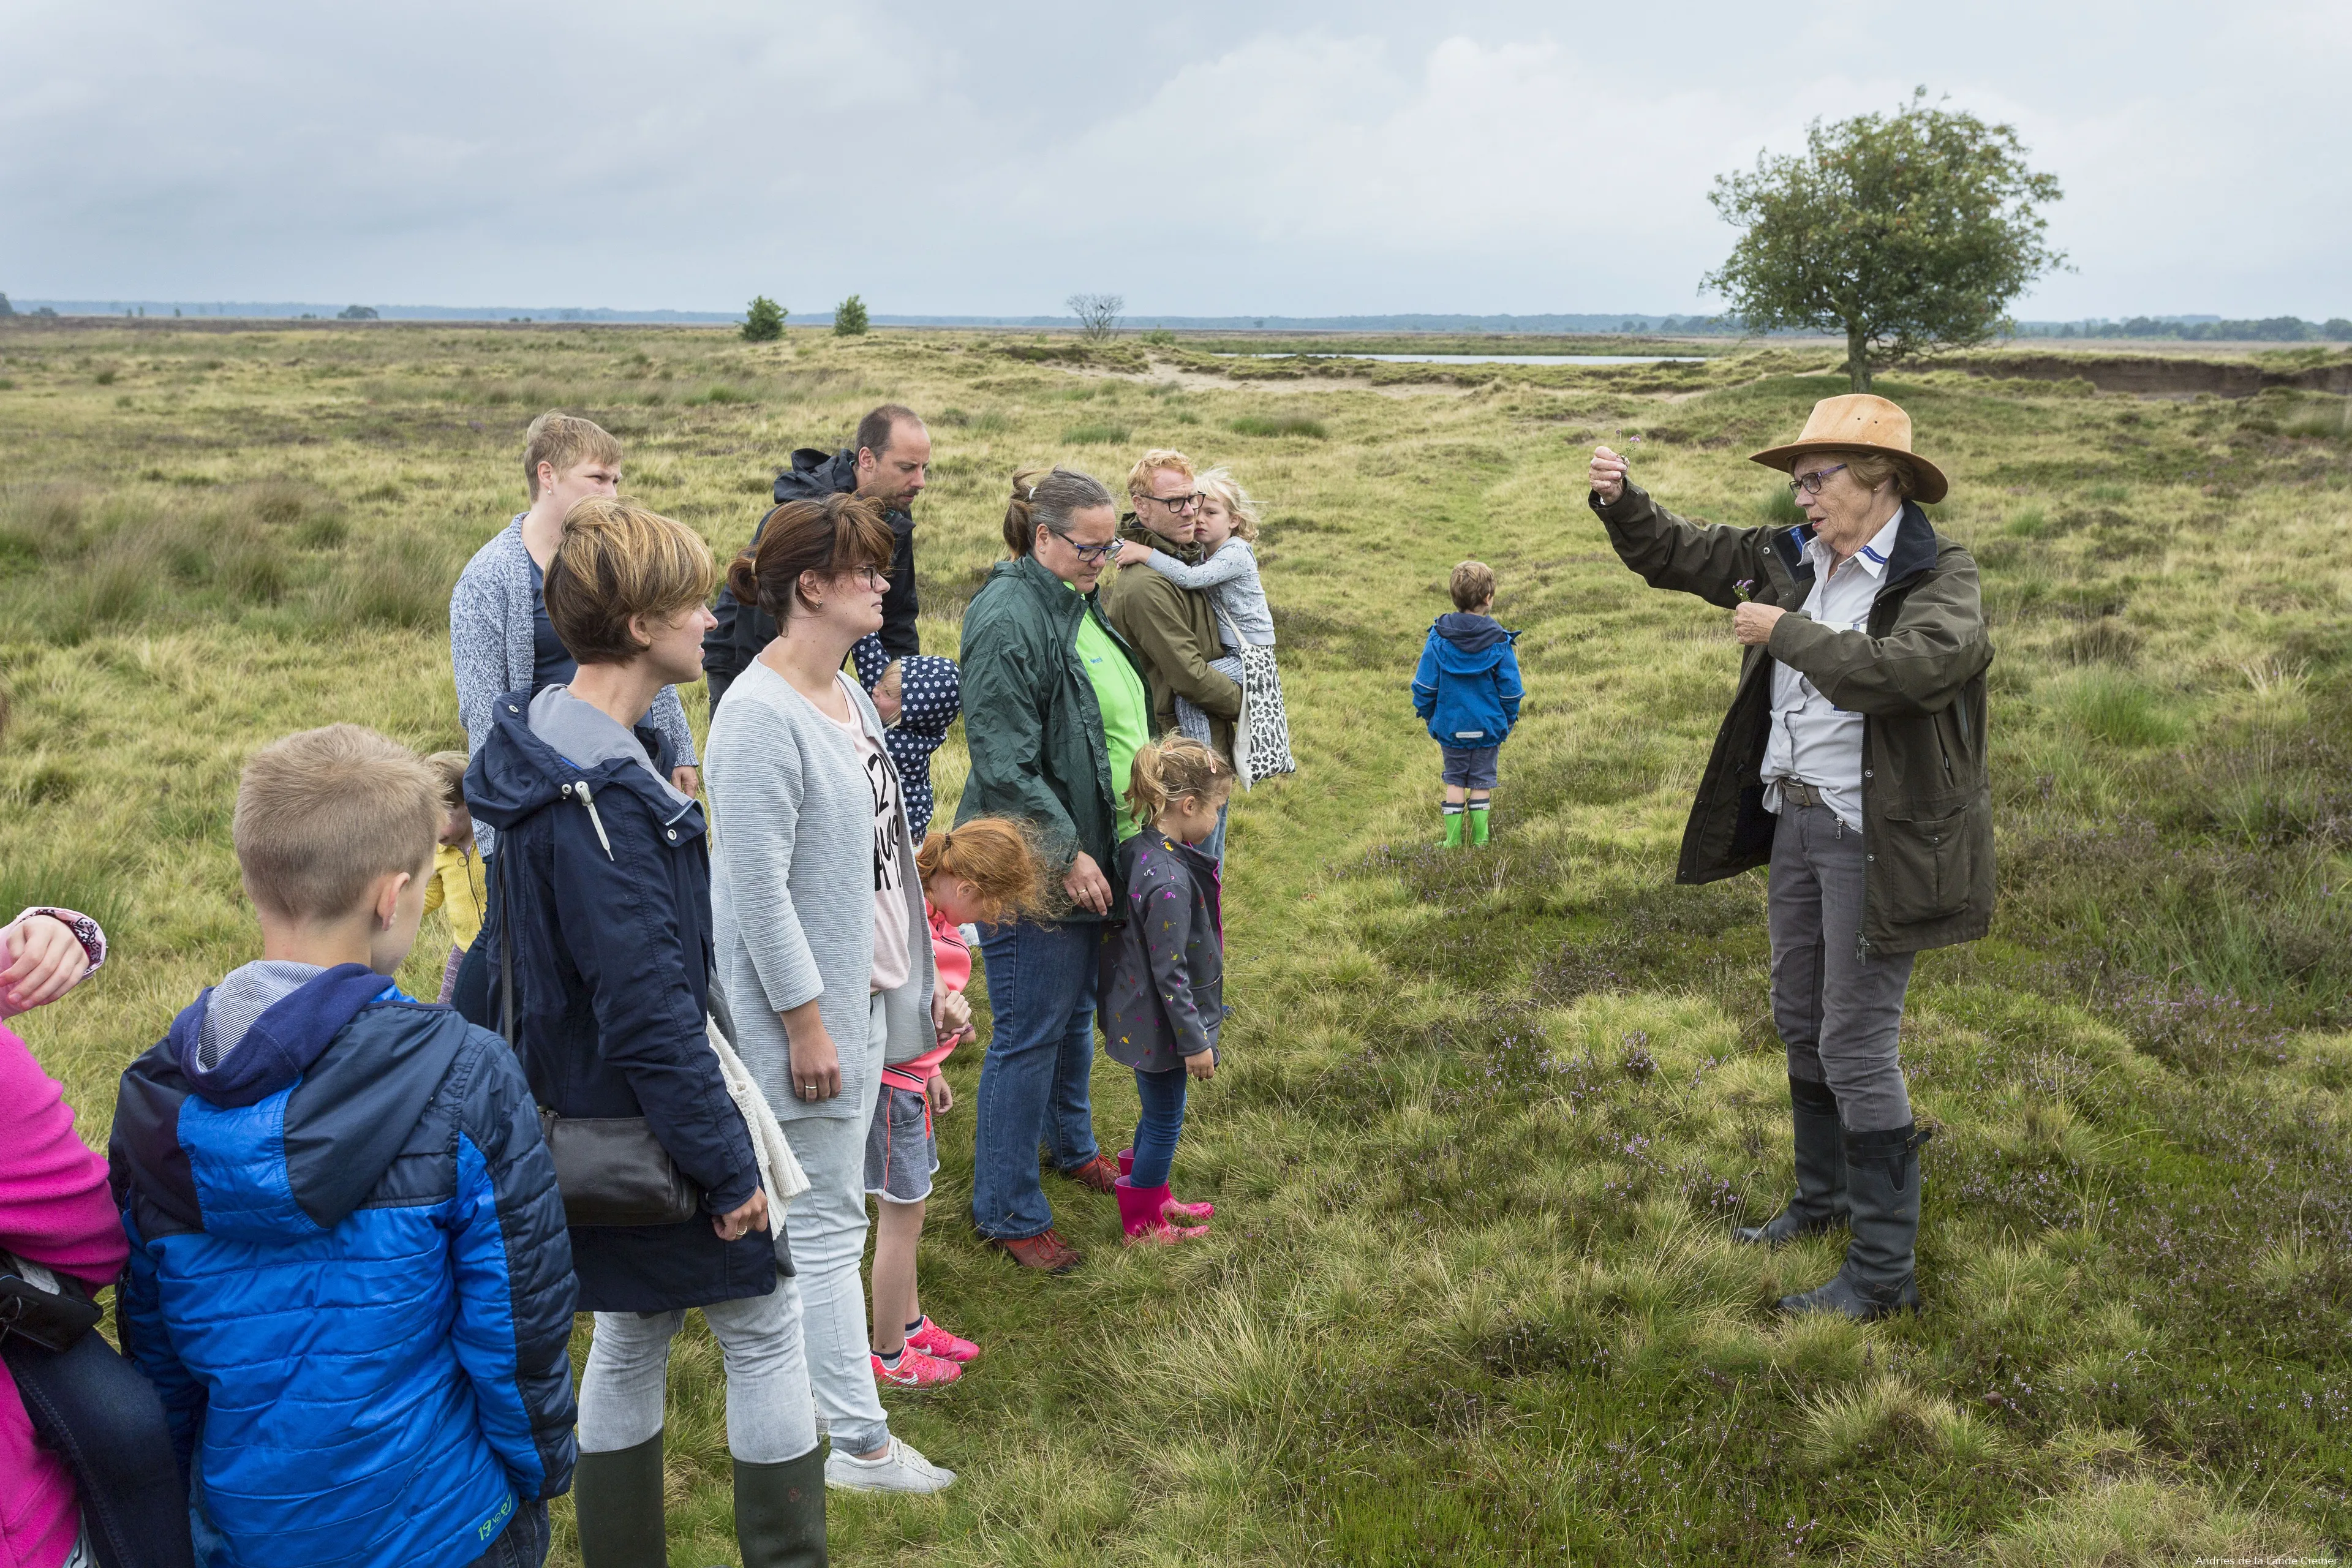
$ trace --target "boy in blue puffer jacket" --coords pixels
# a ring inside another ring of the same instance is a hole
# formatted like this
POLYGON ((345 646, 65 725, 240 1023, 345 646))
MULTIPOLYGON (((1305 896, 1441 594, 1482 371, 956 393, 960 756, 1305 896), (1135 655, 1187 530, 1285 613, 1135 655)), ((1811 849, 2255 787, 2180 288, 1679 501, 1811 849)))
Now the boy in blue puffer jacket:
POLYGON ((414 944, 444 808, 439 776, 413 753, 373 731, 341 723, 288 737, 254 756, 241 778, 233 831, 244 884, 262 927, 263 954, 203 993, 122 1076, 110 1149, 111 1181, 131 1250, 117 1313, 125 1349, 162 1394, 184 1468, 191 1470, 208 1561, 245 1568, 536 1568, 548 1552, 546 1500, 569 1489, 575 1454, 569 1356, 575 1286, 563 1209, 530 1093, 510 1049, 448 1008, 415 1003, 387 981, 414 944))
POLYGON ((1448 586, 1457 612, 1439 616, 1428 633, 1413 682, 1414 709, 1442 748, 1445 847, 1459 847, 1463 842, 1465 809, 1471 844, 1487 843, 1490 797, 1497 781, 1497 751, 1516 722, 1523 690, 1513 646, 1517 635, 1490 617, 1496 583, 1491 568, 1473 559, 1454 567, 1448 586))

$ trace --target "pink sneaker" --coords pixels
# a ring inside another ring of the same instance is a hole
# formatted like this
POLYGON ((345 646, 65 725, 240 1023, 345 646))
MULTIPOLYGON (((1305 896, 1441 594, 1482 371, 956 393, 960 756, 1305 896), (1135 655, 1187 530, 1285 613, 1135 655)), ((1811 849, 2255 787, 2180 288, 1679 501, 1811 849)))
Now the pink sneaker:
POLYGON ((918 1331, 908 1335, 906 1343, 911 1348, 936 1358, 958 1363, 965 1363, 976 1360, 982 1352, 977 1344, 950 1333, 925 1315, 918 1331))
POLYGON ((870 1352, 874 1374, 878 1384, 905 1388, 931 1388, 953 1383, 961 1375, 962 1367, 957 1363, 934 1356, 914 1347, 911 1342, 903 1353, 896 1369, 887 1368, 880 1355, 870 1352))

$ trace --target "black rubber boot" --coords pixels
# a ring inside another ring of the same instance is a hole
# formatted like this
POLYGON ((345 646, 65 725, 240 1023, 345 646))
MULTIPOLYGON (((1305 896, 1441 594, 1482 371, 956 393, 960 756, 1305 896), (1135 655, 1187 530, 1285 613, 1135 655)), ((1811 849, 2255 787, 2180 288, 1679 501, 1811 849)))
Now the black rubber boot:
POLYGON ((827 1562, 825 1510, 824 1452, 821 1447, 793 1459, 770 1465, 733 1460, 735 1521, 742 1568, 824 1568, 827 1562))
POLYGON ((1795 1239, 1834 1228, 1847 1222, 1846 1155, 1835 1098, 1827 1085, 1790 1077, 1790 1080, 1795 1162, 1796 1193, 1781 1213, 1762 1226, 1735 1228, 1734 1238, 1742 1244, 1778 1247, 1795 1239))
POLYGON ((1915 1279, 1915 1251, 1920 1212, 1919 1148, 1932 1134, 1913 1125, 1895 1130, 1846 1133, 1844 1141, 1852 1235, 1846 1258, 1838 1276, 1814 1290, 1783 1298, 1778 1306, 1787 1314, 1834 1311, 1863 1321, 1917 1308, 1920 1300, 1915 1279))
POLYGON ((572 1487, 583 1568, 667 1568, 662 1434, 628 1449, 579 1454, 572 1487))

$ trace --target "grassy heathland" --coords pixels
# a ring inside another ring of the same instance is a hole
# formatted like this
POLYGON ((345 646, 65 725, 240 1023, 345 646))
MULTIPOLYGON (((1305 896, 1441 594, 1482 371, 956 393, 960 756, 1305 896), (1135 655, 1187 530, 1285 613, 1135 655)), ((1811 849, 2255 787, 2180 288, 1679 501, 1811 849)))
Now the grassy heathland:
MULTIPOLYGON (((1992 939, 1920 963, 1904 1046, 1928 1144, 1920 1316, 1870 1327, 1777 1321, 1769 1303, 1835 1268, 1831 1242, 1762 1254, 1727 1241, 1733 1216, 1770 1213, 1789 1186, 1783 1063, 1767 1016, 1761 879, 1671 886, 1682 816, 1737 668, 1724 613, 1646 590, 1618 564, 1582 501, 1585 452, 1606 440, 1671 504, 1730 523, 1776 516, 1771 476, 1743 462, 1844 381, 1789 347, 1661 370, 1317 365, 1309 382, 1158 345, 897 333, 751 347, 716 331, 441 326, 198 331, 152 323, 0 331, 0 664, 14 706, 0 770, 6 894, 100 913, 117 943, 101 979, 23 1026, 102 1144, 116 1073, 203 984, 255 951, 226 835, 240 759, 289 729, 353 719, 428 749, 459 744, 443 616, 463 560, 520 504, 520 429, 549 405, 589 412, 626 440, 626 490, 736 548, 792 447, 836 444, 872 402, 903 398, 931 417, 939 459, 921 512, 926 647, 953 652, 961 607, 993 557, 1008 471, 1055 458, 1114 479, 1146 444, 1234 463, 1267 504, 1265 553, 1302 772, 1242 798, 1232 828, 1228 1066, 1194 1100, 1179 1180, 1221 1205, 1213 1241, 1128 1253, 1108 1200, 1050 1184, 1087 1268, 1066 1280, 1016 1274, 968 1232, 969 1111, 942 1119, 946 1163, 924 1260, 929 1306, 988 1352, 957 1388, 889 1402, 903 1432, 964 1479, 941 1500, 833 1501, 836 1559, 856 1563, 2115 1563, 2336 1551, 2352 1538, 2352 664, 2343 400, 2149 401, 1948 372, 1886 378, 1956 482, 1937 522, 1976 548, 2000 653, 1992 672, 2002 906, 1992 939), (1409 713, 1409 673, 1451 564, 1474 552, 1496 565, 1530 692, 1505 759, 1491 848, 1440 852, 1433 749, 1409 713)), ((717 1353, 698 1324, 680 1344, 670 1429, 675 1563, 732 1558, 717 1353)), ((1132 1089, 1113 1068, 1097 1074, 1098 1131, 1124 1142, 1132 1089)), ((440 970, 436 922, 405 976, 425 989, 440 970)), ((979 1063, 968 1051, 949 1070, 968 1101, 979 1063)), ((961 744, 936 770, 954 800, 961 744)))

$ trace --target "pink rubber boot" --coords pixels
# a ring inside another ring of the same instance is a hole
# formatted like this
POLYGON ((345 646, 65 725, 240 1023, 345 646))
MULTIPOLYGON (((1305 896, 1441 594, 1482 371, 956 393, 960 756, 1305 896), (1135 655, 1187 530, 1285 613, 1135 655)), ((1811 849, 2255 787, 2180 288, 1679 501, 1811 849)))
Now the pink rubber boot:
MULTIPOLYGON (((1187 1203, 1170 1197, 1163 1210, 1161 1217, 1171 1225, 1204 1222, 1213 1218, 1216 1206, 1212 1203, 1187 1203)), ((1121 1178, 1130 1175, 1135 1157, 1132 1147, 1119 1151, 1116 1159, 1121 1178)))
POLYGON ((1114 1189, 1128 1245, 1167 1244, 1201 1237, 1208 1234, 1207 1227, 1172 1226, 1164 1215, 1170 1205, 1169 1188, 1138 1189, 1124 1177, 1119 1178, 1114 1189))

